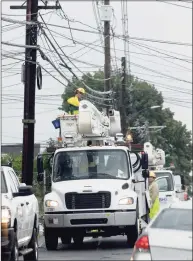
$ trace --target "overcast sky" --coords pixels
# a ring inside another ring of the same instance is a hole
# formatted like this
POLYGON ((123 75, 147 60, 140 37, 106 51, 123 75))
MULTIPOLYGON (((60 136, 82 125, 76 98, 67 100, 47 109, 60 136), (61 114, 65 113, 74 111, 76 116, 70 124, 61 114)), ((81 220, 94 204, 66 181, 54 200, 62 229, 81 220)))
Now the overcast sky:
MULTIPOLYGON (((192 83, 192 65, 191 61, 192 57, 192 47, 185 45, 181 45, 158 43, 133 39, 131 37, 154 39, 158 40, 175 42, 192 43, 192 12, 190 3, 172 2, 189 8, 185 8, 161 2, 128 2, 128 29, 131 40, 130 49, 131 71, 134 75, 153 83, 159 91, 161 91, 165 99, 164 107, 169 107, 175 114, 175 119, 180 120, 185 124, 189 130, 192 130, 192 83), (149 49, 150 48, 157 51, 156 52, 149 49)), ((2 143, 17 143, 22 142, 23 129, 22 129, 24 85, 21 82, 21 67, 23 63, 24 55, 23 56, 24 48, 20 48, 2 45, 2 55, 11 55, 14 59, 3 56, 2 65, 2 143), (19 54, 12 56, 16 51, 19 54)), ((41 12, 45 21, 51 24, 49 27, 52 31, 55 38, 65 53, 69 56, 82 72, 98 70, 103 67, 104 61, 104 56, 100 35, 72 30, 72 36, 68 27, 68 22, 62 17, 60 12, 47 10, 41 12), (85 63, 81 63, 73 58, 83 61, 85 63), (55 27, 52 25, 58 25, 62 27, 55 27), (73 43, 72 38, 77 42, 73 43), (62 28, 63 25, 68 28, 62 28)), ((36 90, 36 112, 35 141, 44 143, 51 137, 56 139, 58 132, 53 127, 51 122, 60 112, 57 108, 62 104, 61 95, 64 91, 64 86, 47 73, 44 73, 42 90, 36 90)), ((97 28, 93 5, 92 1, 60 1, 62 7, 66 15, 71 19, 77 21, 69 23, 71 27, 87 30, 96 31, 90 27, 97 28)), ((2 41, 20 44, 25 44, 25 26, 21 25, 2 22, 2 41)), ((2 6, 2 17, 24 21, 25 19, 25 10, 10 10, 10 5, 22 4, 22 1, 3 1, 2 6)), ((112 25, 117 36, 123 34, 121 15, 121 1, 112 1, 112 5, 114 9, 114 16, 112 20, 112 25)), ((115 51, 113 48, 113 40, 111 46, 111 55, 114 57, 112 61, 112 66, 120 66, 120 58, 125 55, 123 51, 124 47, 123 40, 115 38, 115 51)), ((43 36, 39 33, 38 43, 54 62, 58 66, 59 59, 55 53, 50 54, 44 48, 49 49, 43 36)), ((38 56, 38 62, 56 77, 65 84, 66 83, 52 67, 46 63, 38 56)), ((68 64, 79 77, 81 73, 69 63, 68 64)), ((70 80, 71 75, 67 70, 60 67, 70 80)))

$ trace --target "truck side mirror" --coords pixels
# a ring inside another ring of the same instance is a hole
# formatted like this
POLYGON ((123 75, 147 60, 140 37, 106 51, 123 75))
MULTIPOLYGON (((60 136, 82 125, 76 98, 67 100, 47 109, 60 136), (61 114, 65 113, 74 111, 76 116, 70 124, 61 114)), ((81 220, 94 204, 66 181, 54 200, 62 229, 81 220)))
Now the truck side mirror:
POLYGON ((148 154, 147 153, 143 153, 141 157, 141 168, 145 170, 149 169, 148 168, 148 154))
POLYGON ((38 155, 37 158, 37 172, 38 172, 37 176, 37 180, 38 182, 42 182, 43 181, 44 171, 43 163, 43 159, 42 155, 38 155))
POLYGON ((149 178, 149 170, 146 169, 142 171, 142 177, 145 179, 149 178))

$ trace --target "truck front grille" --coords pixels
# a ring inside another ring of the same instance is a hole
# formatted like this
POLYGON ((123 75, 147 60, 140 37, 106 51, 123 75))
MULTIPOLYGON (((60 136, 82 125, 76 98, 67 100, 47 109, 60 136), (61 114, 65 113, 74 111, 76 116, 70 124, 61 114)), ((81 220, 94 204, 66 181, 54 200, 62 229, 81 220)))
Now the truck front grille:
POLYGON ((67 209, 96 209, 109 208, 111 203, 111 193, 109 192, 101 192, 97 193, 66 193, 65 196, 65 200, 67 209))
POLYGON ((107 218, 97 218, 93 219, 74 219, 70 220, 71 224, 74 225, 91 225, 96 224, 94 225, 99 224, 107 224, 108 220, 107 218))

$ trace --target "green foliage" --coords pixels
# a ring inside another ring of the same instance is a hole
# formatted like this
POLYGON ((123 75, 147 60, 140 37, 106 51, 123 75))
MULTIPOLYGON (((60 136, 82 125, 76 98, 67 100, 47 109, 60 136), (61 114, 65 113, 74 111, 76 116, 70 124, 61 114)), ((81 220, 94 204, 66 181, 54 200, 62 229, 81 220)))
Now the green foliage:
MULTIPOLYGON (((22 154, 17 155, 17 156, 9 154, 5 154, 7 155, 1 155, 1 164, 8 164, 10 161, 12 164, 12 166, 14 170, 18 176, 21 181, 22 165, 22 154)), ((36 164, 37 166, 36 162, 36 159, 34 159, 34 179, 36 179, 36 171, 37 173, 36 164)))
MULTIPOLYGON (((163 109, 163 97, 161 92, 158 92, 155 86, 151 85, 144 81, 141 81, 132 76, 130 79, 132 83, 132 95, 133 99, 131 104, 129 97, 129 86, 126 87, 126 94, 124 98, 124 104, 126 104, 127 126, 143 126, 144 124, 156 126, 167 126, 162 131, 150 134, 153 145, 162 149, 166 152, 166 166, 170 166, 170 163, 174 163, 175 167, 175 173, 180 174, 185 176, 185 183, 189 183, 189 173, 192 168, 191 164, 192 154, 191 132, 187 130, 186 125, 184 125, 179 121, 177 121, 173 118, 174 114, 169 108, 163 109), (158 105, 162 107, 153 110, 149 109, 153 105, 158 105)), ((93 89, 101 91, 105 88, 103 82, 95 79, 104 79, 104 73, 101 71, 97 71, 92 75, 89 73, 83 76, 84 82, 93 89)), ((62 103, 61 110, 66 110, 66 100, 70 97, 74 95, 75 85, 78 87, 83 87, 80 81, 72 77, 72 84, 68 84, 62 96, 62 103)), ((121 78, 119 74, 118 74, 113 77, 111 84, 114 91, 115 107, 120 110, 120 89, 121 84, 120 80, 121 78)), ((146 133, 142 131, 133 131, 133 135, 134 143, 143 143, 147 137, 146 133)))

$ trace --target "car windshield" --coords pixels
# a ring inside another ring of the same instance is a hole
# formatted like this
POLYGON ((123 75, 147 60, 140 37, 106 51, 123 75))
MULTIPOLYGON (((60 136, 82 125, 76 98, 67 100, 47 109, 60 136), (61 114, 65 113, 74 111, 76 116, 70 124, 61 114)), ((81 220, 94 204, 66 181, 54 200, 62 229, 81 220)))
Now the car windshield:
POLYGON ((7 193, 7 188, 5 180, 4 173, 5 172, 1 171, 1 193, 7 193))
POLYGON ((192 209, 165 208, 162 212, 161 212, 151 226, 152 228, 165 229, 179 230, 188 231, 192 231, 192 209))
POLYGON ((68 180, 89 179, 129 179, 128 157, 125 151, 121 150, 108 150, 95 150, 73 151, 66 151, 58 152, 55 156, 53 170, 53 181, 56 182, 68 180))
POLYGON ((156 174, 156 178, 163 177, 163 176, 167 176, 170 178, 168 179, 167 180, 167 184, 165 187, 166 180, 161 180, 157 182, 158 184, 159 190, 162 191, 172 191, 174 190, 174 186, 172 174, 169 172, 155 172, 156 174), (163 188, 164 186, 164 190, 163 188))

